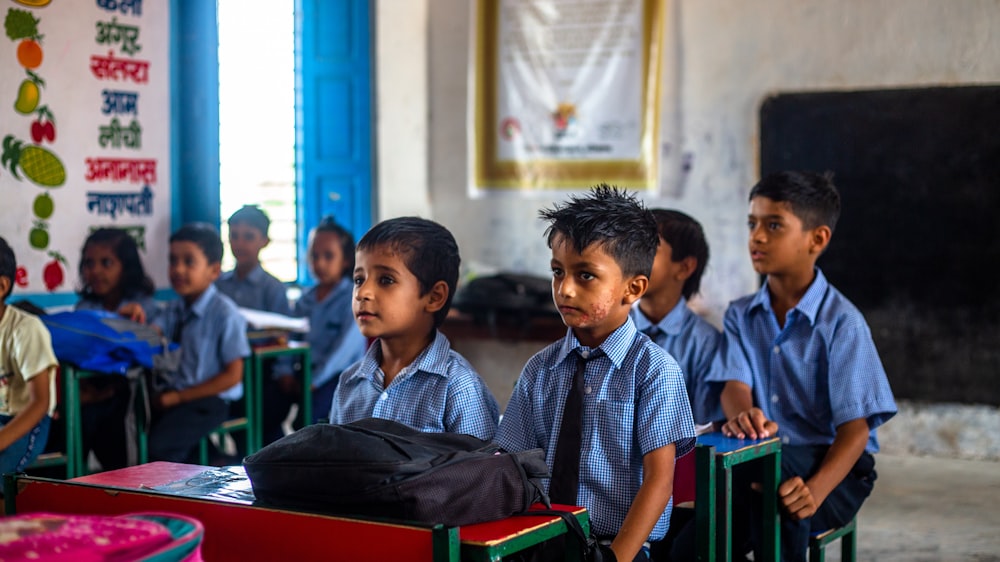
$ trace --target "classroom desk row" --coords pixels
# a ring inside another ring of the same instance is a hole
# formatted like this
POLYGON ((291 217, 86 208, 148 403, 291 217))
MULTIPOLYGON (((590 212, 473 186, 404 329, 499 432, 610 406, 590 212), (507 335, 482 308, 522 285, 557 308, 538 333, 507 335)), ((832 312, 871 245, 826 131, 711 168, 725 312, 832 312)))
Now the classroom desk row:
MULTIPOLYGON (((294 357, 302 364, 302 394, 300 409, 305 424, 312 418, 311 359, 309 345, 295 342, 283 345, 268 345, 251 348, 251 355, 246 361, 244 367, 244 395, 247 441, 247 455, 263 447, 263 396, 265 368, 269 360, 284 357, 294 357)), ((66 438, 64 457, 67 479, 88 474, 87 460, 83 451, 82 407, 80 394, 81 382, 89 378, 118 375, 108 375, 78 368, 63 362, 60 366, 61 388, 61 411, 65 418, 66 438)), ((146 411, 143 405, 149 394, 143 376, 136 379, 137 395, 133 407, 136 418, 137 451, 138 463, 145 463, 148 459, 148 448, 146 436, 146 411)))
MULTIPOLYGON (((270 558, 292 558, 317 552, 313 549, 359 548, 343 560, 386 559, 458 560, 459 552, 463 560, 497 560, 566 531, 559 517, 514 517, 499 521, 453 529, 304 514, 252 506, 229 497, 198 491, 187 493, 176 487, 164 490, 164 484, 197 480, 209 467, 158 462, 76 478, 60 489, 57 481, 12 475, 5 479, 6 513, 43 511, 115 514, 156 509, 198 516, 206 526, 205 559, 270 558), (266 545, 244 539, 282 532, 284 541, 265 541, 266 545), (282 545, 280 552, 262 556, 262 549, 272 548, 271 542, 282 545), (364 537, 380 537, 371 542, 364 537), (424 553, 417 557, 413 548, 424 553), (385 540, 387 535, 399 540, 385 540)), ((695 451, 696 476, 695 507, 698 560, 709 562, 732 559, 732 469, 751 460, 763 463, 764 518, 765 530, 762 560, 780 561, 780 528, 776 495, 780 476, 781 445, 777 438, 756 441, 727 438, 717 433, 699 436, 695 451)), ((574 512, 586 530, 589 526, 585 509, 577 508, 574 512)), ((245 488, 249 487, 241 467, 222 469, 239 471, 245 488)))
MULTIPOLYGON (((108 515, 154 511, 183 514, 198 518, 206 528, 201 556, 206 560, 348 560, 357 562, 391 560, 454 562, 461 560, 496 561, 566 532, 562 518, 552 515, 526 515, 459 527, 314 514, 257 506, 240 494, 250 487, 241 467, 219 469, 203 466, 161 462, 152 463, 63 481, 17 475, 4 476, 5 508, 8 514, 39 512, 108 515), (208 488, 203 484, 208 479, 224 485, 208 488), (234 483, 229 485, 226 471, 232 471, 234 483)), ((552 506, 573 513, 585 531, 589 533, 589 517, 584 507, 552 506)), ((569 549, 566 561, 578 560, 569 549)))

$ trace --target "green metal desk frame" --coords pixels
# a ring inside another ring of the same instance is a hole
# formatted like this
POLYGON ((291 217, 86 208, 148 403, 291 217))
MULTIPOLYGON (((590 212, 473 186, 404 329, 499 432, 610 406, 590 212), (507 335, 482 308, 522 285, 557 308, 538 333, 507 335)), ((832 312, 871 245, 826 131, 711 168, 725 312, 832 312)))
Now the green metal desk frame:
POLYGON ((253 447, 248 449, 247 455, 263 447, 263 429, 262 424, 263 416, 264 360, 288 356, 299 356, 302 364, 302 397, 300 408, 304 425, 310 425, 312 418, 312 387, 311 354, 308 344, 297 342, 291 342, 287 345, 271 346, 252 348, 247 378, 251 381, 247 386, 252 389, 252 395, 248 395, 248 421, 252 420, 250 432, 253 447), (253 409, 252 414, 249 409, 253 409))
POLYGON ((777 488, 780 482, 781 452, 780 441, 777 437, 763 440, 741 440, 723 437, 720 432, 700 436, 695 449, 696 475, 696 492, 695 511, 698 560, 702 562, 729 561, 732 557, 732 469, 737 465, 755 460, 764 463, 763 482, 764 533, 762 547, 764 560, 776 562, 780 561, 780 525, 777 502, 777 488))

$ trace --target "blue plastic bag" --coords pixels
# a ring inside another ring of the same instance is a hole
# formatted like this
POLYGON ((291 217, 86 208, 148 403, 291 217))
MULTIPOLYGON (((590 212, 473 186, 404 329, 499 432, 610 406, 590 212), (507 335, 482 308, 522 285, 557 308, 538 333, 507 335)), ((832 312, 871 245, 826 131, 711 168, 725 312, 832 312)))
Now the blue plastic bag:
MULTIPOLYGON (((50 332, 55 355, 62 362, 68 362, 82 369, 112 374, 124 374, 131 368, 137 366, 154 368, 154 356, 163 354, 165 341, 154 328, 130 321, 110 312, 82 310, 45 315, 40 318, 50 332)), ((169 344, 169 348, 175 348, 177 344, 169 344)))

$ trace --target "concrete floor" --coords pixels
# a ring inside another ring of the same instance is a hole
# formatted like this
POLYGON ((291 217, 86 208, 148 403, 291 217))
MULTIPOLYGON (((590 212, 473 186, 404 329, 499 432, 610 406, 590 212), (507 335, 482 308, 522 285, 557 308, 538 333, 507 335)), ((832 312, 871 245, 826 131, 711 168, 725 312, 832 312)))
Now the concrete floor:
MULTIPOLYGON (((955 561, 1000 562, 1000 461, 951 460, 933 457, 898 456, 879 454, 876 458, 876 469, 879 475, 873 494, 866 502, 859 515, 859 560, 865 562, 918 562, 955 561)), ((828 546, 827 560, 839 560, 839 544, 828 546)))

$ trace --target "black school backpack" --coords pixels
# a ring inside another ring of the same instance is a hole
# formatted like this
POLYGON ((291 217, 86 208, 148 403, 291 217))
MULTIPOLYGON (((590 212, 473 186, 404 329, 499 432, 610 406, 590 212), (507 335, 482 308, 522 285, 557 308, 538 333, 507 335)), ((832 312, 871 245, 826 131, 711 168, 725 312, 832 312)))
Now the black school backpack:
POLYGON ((539 480, 550 475, 541 449, 512 453, 501 452, 497 446, 468 435, 449 433, 424 433, 393 421, 373 418, 342 425, 320 424, 305 427, 272 443, 243 460, 258 504, 338 515, 374 516, 454 526, 499 519, 524 511, 535 502, 549 503, 539 480))

